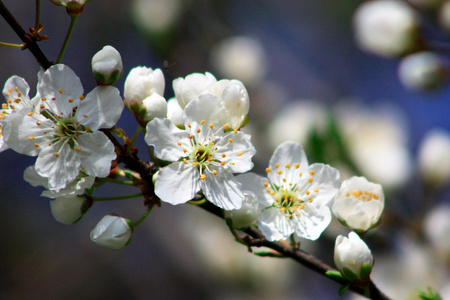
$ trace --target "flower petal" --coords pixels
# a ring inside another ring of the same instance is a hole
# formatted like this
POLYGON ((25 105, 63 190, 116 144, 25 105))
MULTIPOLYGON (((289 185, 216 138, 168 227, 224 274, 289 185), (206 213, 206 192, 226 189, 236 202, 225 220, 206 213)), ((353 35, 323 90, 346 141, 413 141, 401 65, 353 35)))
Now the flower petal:
POLYGON ((253 146, 250 140, 251 139, 250 135, 245 134, 241 132, 229 132, 222 138, 216 143, 218 150, 215 152, 218 154, 226 154, 226 156, 223 160, 228 168, 234 173, 240 173, 248 171, 253 168, 253 164, 251 160, 252 156, 256 153, 256 149, 253 146), (231 161, 234 164, 230 164, 231 161))
POLYGON ((98 131, 91 134, 84 134, 79 136, 77 140, 81 148, 79 152, 82 158, 81 166, 87 175, 98 177, 105 177, 109 175, 111 166, 111 162, 116 158, 115 148, 111 141, 101 132, 98 131))
POLYGON ((287 239, 294 231, 294 229, 291 222, 288 222, 288 218, 286 218, 284 214, 280 214, 279 208, 272 207, 265 210, 259 215, 256 224, 266 238, 271 241, 275 241, 283 239, 287 239))
POLYGON ((186 123, 199 123, 204 120, 206 121, 206 124, 213 124, 217 128, 221 127, 226 124, 227 120, 227 111, 225 107, 219 98, 215 95, 209 92, 205 92, 193 100, 185 107, 184 114, 186 123))
POLYGON ((319 208, 314 208, 314 211, 307 205, 301 212, 300 216, 293 216, 293 221, 295 232, 299 237, 311 240, 315 240, 319 238, 322 232, 327 228, 330 223, 332 218, 330 209, 326 205, 319 208))
POLYGON ((292 166, 297 163, 300 165, 298 170, 298 172, 305 169, 308 165, 308 163, 305 152, 300 144, 293 142, 285 142, 276 149, 269 162, 269 167, 273 170, 268 175, 269 179, 274 182, 277 182, 276 167, 277 164, 284 167, 288 164, 292 166))
POLYGON ((163 201, 175 205, 184 203, 194 198, 197 192, 200 191, 199 178, 199 173, 196 167, 189 164, 185 164, 182 162, 175 162, 163 168, 159 171, 155 185, 155 194, 163 201))
POLYGON ((242 189, 241 189, 243 193, 255 197, 259 207, 259 210, 262 210, 270 206, 274 203, 274 199, 266 191, 264 187, 264 183, 268 180, 256 174, 250 172, 250 173, 241 174, 235 177, 242 185, 242 189))
POLYGON ((206 178, 200 181, 200 185, 204 195, 208 200, 217 206, 226 210, 230 210, 237 209, 241 208, 243 202, 245 198, 244 194, 241 191, 241 185, 231 173, 224 168, 218 170, 217 174, 213 175, 212 173, 206 174, 206 178))

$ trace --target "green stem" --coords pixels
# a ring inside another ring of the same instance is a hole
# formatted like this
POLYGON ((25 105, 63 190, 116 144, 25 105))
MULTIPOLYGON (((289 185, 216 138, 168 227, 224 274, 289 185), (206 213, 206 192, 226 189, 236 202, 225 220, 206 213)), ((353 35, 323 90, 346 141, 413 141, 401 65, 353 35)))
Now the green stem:
POLYGON ((104 201, 117 200, 124 200, 134 198, 142 197, 143 195, 142 193, 139 193, 135 194, 121 196, 107 197, 92 197, 93 201, 96 202, 104 201))
POLYGON ((151 211, 154 206, 151 206, 151 207, 147 209, 146 213, 136 222, 134 224, 134 228, 136 227, 145 220, 151 211))
POLYGON ((67 48, 69 42, 75 26, 78 16, 71 16, 71 20, 67 34, 62 47, 58 56, 58 58, 56 62, 57 64, 61 63, 63 57, 67 48))
POLYGON ((199 200, 191 200, 186 203, 193 205, 198 205, 196 206, 204 204, 207 200, 206 199, 203 199, 199 200))
POLYGON ((35 29, 35 35, 38 36, 39 34, 40 20, 41 11, 40 6, 41 8, 41 2, 40 0, 36 0, 36 12, 35 29))
POLYGON ((104 182, 108 182, 122 185, 135 186, 136 184, 136 182, 134 181, 126 181, 114 179, 108 178, 97 178, 98 181, 104 182))
POLYGON ((23 51, 24 47, 24 44, 16 44, 12 43, 0 42, 0 46, 12 48, 22 49, 23 51))
POLYGON ((143 128, 141 126, 137 126, 139 127, 137 128, 135 133, 131 141, 128 146, 127 151, 127 153, 131 153, 130 152, 136 140, 143 128))

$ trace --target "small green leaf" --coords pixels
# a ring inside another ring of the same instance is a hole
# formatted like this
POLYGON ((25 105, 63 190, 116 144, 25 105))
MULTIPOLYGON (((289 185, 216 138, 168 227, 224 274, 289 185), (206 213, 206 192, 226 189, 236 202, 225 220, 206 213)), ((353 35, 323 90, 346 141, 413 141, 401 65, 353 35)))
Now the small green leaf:
POLYGON ((343 286, 339 289, 338 293, 339 297, 340 295, 341 297, 350 286, 350 284, 343 286))
POLYGON ((363 263, 361 267, 360 274, 361 278, 365 278, 369 276, 371 272, 372 268, 372 264, 365 262, 367 263, 363 263))
POLYGON ((442 300, 442 298, 435 290, 430 287, 428 287, 428 292, 424 291, 418 290, 418 292, 420 299, 427 300, 442 300))
POLYGON ((326 271, 325 275, 330 278, 332 279, 345 280, 345 279, 341 273, 340 271, 334 270, 328 270, 330 271, 326 271))
POLYGON ((354 272, 352 271, 348 268, 343 268, 342 273, 343 271, 343 273, 348 279, 353 280, 358 280, 359 278, 356 274, 352 273, 354 272))

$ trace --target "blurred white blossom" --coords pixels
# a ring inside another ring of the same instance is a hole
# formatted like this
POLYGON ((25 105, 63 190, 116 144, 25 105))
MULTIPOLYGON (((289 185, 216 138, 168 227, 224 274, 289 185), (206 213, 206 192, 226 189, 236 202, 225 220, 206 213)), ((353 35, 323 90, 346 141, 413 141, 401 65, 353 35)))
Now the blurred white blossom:
POLYGON ((425 181, 427 183, 434 186, 438 186, 446 184, 450 182, 450 133, 442 129, 434 129, 427 133, 419 146, 418 157, 419 170, 422 177, 425 181))
POLYGON ((402 59, 399 64, 398 74, 401 81, 405 86, 413 90, 432 90, 442 86, 444 82, 448 77, 445 68, 445 64, 438 54, 431 52, 416 52, 418 53, 411 54, 403 58, 402 59))
POLYGON ((266 74, 268 69, 267 58, 263 46, 258 40, 244 36, 234 36, 223 40, 213 47, 211 55, 211 63, 223 77, 230 78, 235 78, 250 86, 255 86, 260 83, 266 74))
POLYGON ((183 1, 179 0, 134 0, 131 7, 132 9, 133 21, 135 21, 139 28, 150 34, 157 33, 163 33, 172 29, 179 19, 181 14, 183 11, 183 1))
POLYGON ((378 0, 374 1, 367 1, 361 4, 355 12, 353 21, 356 41, 361 48, 375 54, 386 57, 396 57, 405 54, 415 49, 418 35, 419 18, 413 8, 409 6, 406 2, 397 0, 378 0))
POLYGON ((445 262, 450 263, 450 240, 449 236, 450 232, 450 206, 448 203, 438 205, 428 212, 425 217, 424 226, 424 231, 427 237, 436 251, 439 255, 445 262))

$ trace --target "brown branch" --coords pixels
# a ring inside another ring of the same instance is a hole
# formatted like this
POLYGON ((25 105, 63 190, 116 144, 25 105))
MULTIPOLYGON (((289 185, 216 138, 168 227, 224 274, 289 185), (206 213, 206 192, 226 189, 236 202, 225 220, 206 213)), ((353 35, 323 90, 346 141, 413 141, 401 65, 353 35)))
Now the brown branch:
POLYGON ((40 66, 45 69, 45 70, 49 68, 52 64, 41 50, 34 39, 32 34, 28 34, 18 22, 15 18, 6 7, 1 0, 0 1, 0 14, 6 21, 10 26, 16 33, 23 42, 25 44, 25 48, 28 48, 33 55, 36 59, 40 66))

